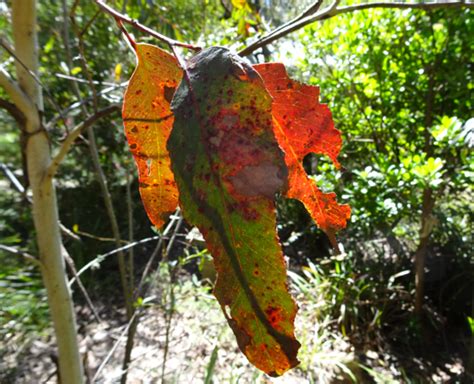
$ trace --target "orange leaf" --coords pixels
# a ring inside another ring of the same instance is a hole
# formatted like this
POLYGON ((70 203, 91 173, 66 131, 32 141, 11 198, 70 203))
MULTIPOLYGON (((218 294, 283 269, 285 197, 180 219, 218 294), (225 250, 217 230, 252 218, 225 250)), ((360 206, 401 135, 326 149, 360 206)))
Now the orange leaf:
POLYGON ((177 63, 175 58, 160 48, 147 44, 136 44, 135 48, 138 61, 137 67, 131 78, 127 89, 125 93, 122 114, 128 143, 135 160, 138 169, 140 194, 147 213, 154 226, 161 227, 169 214, 175 210, 178 204, 178 193, 173 174, 171 170, 169 154, 166 148, 166 144, 173 124, 174 118, 170 108, 170 104, 176 88, 182 77, 182 72, 177 63))
POLYGON ((345 227, 350 215, 350 207, 346 205, 338 205, 335 193, 324 193, 319 189, 314 181, 308 178, 302 163, 305 156, 311 152, 328 155, 337 167, 340 167, 337 159, 342 143, 340 132, 335 128, 329 108, 324 104, 319 104, 319 88, 298 83, 290 79, 283 64, 279 63, 254 65, 254 68, 263 78, 267 90, 273 98, 272 110, 275 135, 281 148, 285 153, 285 161, 289 170, 287 197, 300 200, 305 206, 319 227, 334 241, 335 232, 345 227))

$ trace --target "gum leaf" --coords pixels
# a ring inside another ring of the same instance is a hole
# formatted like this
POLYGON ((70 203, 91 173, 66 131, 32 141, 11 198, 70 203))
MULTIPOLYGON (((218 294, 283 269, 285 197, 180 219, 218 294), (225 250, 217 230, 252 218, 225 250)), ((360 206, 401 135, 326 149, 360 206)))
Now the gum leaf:
POLYGON ((268 374, 278 376, 299 363, 296 356, 300 345, 294 336, 294 320, 297 308, 287 288, 285 264, 276 231, 275 194, 285 188, 287 172, 283 156, 274 136, 271 116, 272 101, 257 73, 242 59, 224 48, 214 47, 202 51, 188 62, 185 76, 173 98, 172 109, 176 117, 168 144, 184 217, 201 231, 212 254, 218 275, 214 292, 237 339, 240 348, 252 364, 268 374))
POLYGON ((158 47, 147 44, 136 44, 135 48, 138 64, 131 78, 124 97, 122 114, 128 143, 138 169, 140 194, 146 211, 153 224, 159 228, 163 225, 169 214, 175 210, 178 204, 178 193, 173 174, 170 167, 170 160, 166 145, 174 120, 170 105, 174 92, 182 77, 182 72, 173 56, 158 47))

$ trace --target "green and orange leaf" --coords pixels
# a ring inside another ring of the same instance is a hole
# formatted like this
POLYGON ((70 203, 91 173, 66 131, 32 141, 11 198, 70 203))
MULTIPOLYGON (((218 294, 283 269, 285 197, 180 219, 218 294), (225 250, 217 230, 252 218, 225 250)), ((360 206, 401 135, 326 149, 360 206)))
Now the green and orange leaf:
POLYGON ((283 64, 279 63, 254 65, 254 68, 263 79, 267 90, 273 98, 272 110, 275 135, 281 148, 285 153, 285 161, 289 171, 287 197, 300 200, 305 206, 318 226, 327 233, 333 242, 335 232, 345 227, 350 215, 350 207, 346 205, 337 204, 335 193, 323 193, 318 187, 315 182, 308 177, 303 167, 303 158, 311 152, 326 155, 339 167, 337 159, 342 143, 340 132, 335 128, 329 108, 324 104, 319 104, 319 88, 298 83, 290 79, 283 64))
POLYGON ((252 68, 247 62, 224 48, 213 47, 202 51, 188 62, 184 74, 173 57, 159 48, 145 44, 133 44, 139 61, 125 95, 123 115, 127 138, 139 171, 140 191, 147 213, 154 224, 160 227, 179 202, 186 220, 200 229, 213 256, 218 276, 214 292, 237 339, 240 348, 253 364, 270 375, 278 376, 298 364, 297 353, 300 346, 294 335, 294 323, 297 307, 288 291, 285 265, 276 229, 275 194, 279 192, 302 201, 316 222, 335 244, 335 232, 345 227, 350 214, 350 207, 336 203, 335 193, 323 193, 307 175, 302 165, 303 157, 312 152, 327 155, 338 166, 337 157, 341 147, 341 133, 335 129, 329 109, 318 101, 320 89, 297 83, 289 79, 283 64, 256 65, 252 68))
POLYGON ((176 120, 167 145, 180 195, 180 205, 187 221, 200 229, 213 256, 218 276, 214 292, 237 339, 240 348, 251 362, 266 373, 277 376, 298 364, 296 356, 300 345, 294 336, 294 323, 297 307, 287 289, 285 264, 276 231, 275 194, 285 188, 287 173, 283 155, 274 136, 272 120, 272 101, 260 77, 246 62, 226 49, 214 47, 202 51, 188 63, 185 75, 171 103, 176 120))
POLYGON ((170 164, 170 160, 166 145, 174 120, 170 105, 174 92, 182 77, 182 71, 178 65, 175 58, 165 51, 155 46, 147 44, 136 44, 134 48, 138 59, 138 64, 131 78, 125 93, 122 114, 129 147, 134 157, 138 169, 140 194, 146 211, 154 226, 161 227, 169 214, 175 210, 178 204, 178 192, 170 164))

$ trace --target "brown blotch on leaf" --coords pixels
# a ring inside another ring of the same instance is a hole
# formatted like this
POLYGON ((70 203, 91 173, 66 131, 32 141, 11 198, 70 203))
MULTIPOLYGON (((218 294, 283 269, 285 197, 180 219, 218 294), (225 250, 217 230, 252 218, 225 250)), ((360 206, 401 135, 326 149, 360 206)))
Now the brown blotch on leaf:
POLYGON ((164 96, 165 100, 171 103, 173 97, 176 89, 176 87, 164 86, 164 96))
POLYGON ((286 181, 287 171, 286 167, 279 167, 272 163, 268 162, 264 162, 254 166, 246 166, 230 179, 235 190, 240 194, 247 196, 264 196, 272 199, 277 192, 281 191, 286 181))

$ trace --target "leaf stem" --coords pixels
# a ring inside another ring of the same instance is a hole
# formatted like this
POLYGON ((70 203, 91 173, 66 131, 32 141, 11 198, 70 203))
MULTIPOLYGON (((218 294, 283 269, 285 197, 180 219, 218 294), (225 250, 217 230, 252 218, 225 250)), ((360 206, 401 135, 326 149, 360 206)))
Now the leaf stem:
POLYGON ((128 32, 120 19, 116 19, 116 22, 118 26, 129 42, 130 44, 136 52, 136 42, 128 32))

